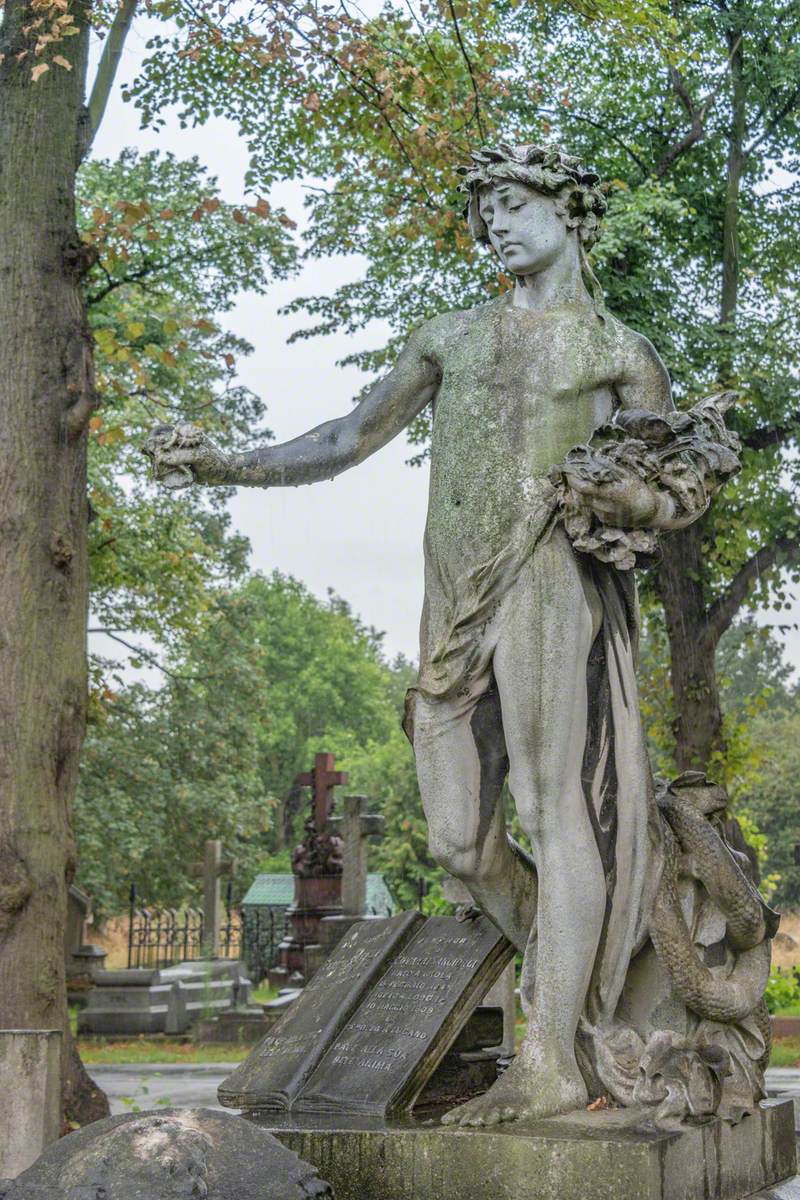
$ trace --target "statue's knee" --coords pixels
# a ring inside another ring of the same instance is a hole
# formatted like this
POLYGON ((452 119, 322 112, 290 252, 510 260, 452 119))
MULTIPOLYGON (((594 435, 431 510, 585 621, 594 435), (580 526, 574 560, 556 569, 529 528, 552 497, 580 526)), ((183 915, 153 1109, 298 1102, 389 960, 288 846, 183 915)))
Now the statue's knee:
POLYGON ((477 855, 473 848, 457 844, 454 840, 431 831, 429 838, 429 849, 432 856, 439 866, 451 876, 466 881, 474 880, 477 873, 477 855))

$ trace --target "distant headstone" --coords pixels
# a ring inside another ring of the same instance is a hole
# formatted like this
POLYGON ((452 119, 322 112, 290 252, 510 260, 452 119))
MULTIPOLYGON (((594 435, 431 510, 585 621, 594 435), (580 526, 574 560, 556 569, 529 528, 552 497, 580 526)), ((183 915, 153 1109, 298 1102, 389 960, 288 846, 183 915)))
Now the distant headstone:
POLYGON ((204 957, 215 958, 219 956, 220 940, 221 910, 220 880, 222 876, 234 876, 236 869, 236 860, 223 858, 221 841, 212 839, 205 842, 205 853, 203 862, 191 864, 190 875, 203 878, 203 928, 202 951, 204 957))
POLYGON ((86 942, 86 927, 92 919, 90 896, 74 884, 68 887, 67 916, 65 931, 65 966, 68 988, 80 987, 81 983, 85 981, 85 988, 88 984, 92 970, 102 966, 107 952, 100 947, 86 942))
POLYGON ((165 968, 135 968, 97 971, 94 976, 95 986, 89 993, 86 1007, 78 1013, 78 1032, 112 1035, 165 1033, 182 1034, 200 1017, 223 1012, 248 1003, 250 984, 239 961, 218 959, 189 961, 165 968))
POLYGON ((5 1200, 174 1200, 207 1197, 211 1200, 308 1200, 312 1197, 332 1197, 333 1193, 314 1168, 267 1133, 233 1115, 207 1109, 170 1109, 157 1113, 125 1114, 90 1124, 51 1146, 34 1165, 17 1178, 5 1193, 5 1200))
POLYGON ((320 923, 319 937, 324 957, 328 956, 354 923, 371 918, 367 916, 368 876, 368 838, 382 835, 385 831, 385 820, 382 816, 367 813, 369 801, 366 796, 355 795, 344 797, 342 815, 329 820, 328 829, 342 839, 342 879, 341 886, 342 914, 324 917, 320 923))
POLYGON ((342 908, 345 916, 361 916, 366 912, 368 868, 368 848, 367 837, 385 834, 386 821, 382 816, 367 813, 369 800, 365 796, 355 795, 344 797, 342 816, 328 821, 329 828, 342 838, 342 908))
POLYGON ((277 1026, 219 1088, 219 1100, 226 1106, 306 1113, 332 1112, 389 1116, 409 1110, 467 1022, 479 1000, 513 954, 512 947, 489 921, 482 917, 465 924, 448 917, 423 918, 419 913, 405 913, 398 917, 355 925, 277 1026))

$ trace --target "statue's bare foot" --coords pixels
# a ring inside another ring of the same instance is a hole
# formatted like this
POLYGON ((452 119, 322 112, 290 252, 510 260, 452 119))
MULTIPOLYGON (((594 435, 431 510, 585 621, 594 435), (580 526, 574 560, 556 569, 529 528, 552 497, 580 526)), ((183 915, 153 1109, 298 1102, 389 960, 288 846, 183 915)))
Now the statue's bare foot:
POLYGON ((588 1093, 583 1080, 576 1068, 533 1067, 518 1057, 486 1093, 448 1112, 442 1119, 442 1123, 467 1127, 493 1126, 500 1123, 524 1118, 539 1119, 585 1107, 588 1101, 588 1093))

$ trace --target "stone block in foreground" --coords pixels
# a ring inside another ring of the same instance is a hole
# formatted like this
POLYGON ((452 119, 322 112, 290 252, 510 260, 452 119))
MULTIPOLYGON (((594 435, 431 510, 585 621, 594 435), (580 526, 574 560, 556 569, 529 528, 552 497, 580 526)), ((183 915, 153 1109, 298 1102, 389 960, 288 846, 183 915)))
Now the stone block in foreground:
POLYGON ((333 1186, 337 1200, 514 1200, 739 1200, 794 1176, 796 1164, 793 1106, 787 1101, 767 1101, 735 1127, 716 1120, 675 1133, 638 1130, 630 1110, 570 1114, 535 1123, 466 1130, 415 1121, 388 1123, 371 1118, 256 1115, 249 1117, 313 1165, 333 1186))

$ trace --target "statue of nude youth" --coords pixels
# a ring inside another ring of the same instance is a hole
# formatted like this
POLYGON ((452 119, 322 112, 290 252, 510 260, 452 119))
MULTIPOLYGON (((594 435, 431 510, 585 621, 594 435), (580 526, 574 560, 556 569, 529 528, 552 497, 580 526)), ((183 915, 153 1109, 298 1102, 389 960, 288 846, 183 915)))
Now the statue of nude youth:
MULTIPOLYGON (((464 881, 475 901, 524 955, 522 992, 529 1023, 520 1051, 489 1092, 448 1113, 446 1122, 482 1126, 525 1116, 543 1117, 587 1105, 587 1086, 576 1059, 576 1037, 608 921, 609 875, 582 781, 590 704, 587 670, 608 609, 599 570, 628 576, 575 551, 558 516, 548 472, 617 413, 635 409, 665 416, 673 411, 669 376, 652 345, 604 310, 585 257, 606 203, 595 177, 556 147, 504 146, 477 154, 463 173, 470 227, 494 252, 515 283, 508 293, 472 309, 435 316, 414 331, 393 368, 351 412, 287 442, 239 454, 222 453, 195 429, 157 430, 150 447, 157 476, 170 485, 292 486, 325 480, 357 465, 397 436, 430 404, 433 412, 430 495, 425 541, 426 584, 418 684, 412 690, 409 720, 432 854, 446 871, 464 881), (509 841, 499 795, 506 773, 518 816, 532 847, 532 862, 509 841)), ((622 529, 664 529, 679 524, 671 496, 641 479, 576 484, 598 521, 622 529)), ((628 749, 644 778, 644 752, 634 695, 628 749)), ((635 939, 635 911, 622 934, 607 932, 602 943, 618 938, 626 968, 635 939)), ((606 1002, 619 995, 619 982, 609 986, 606 1002)))

